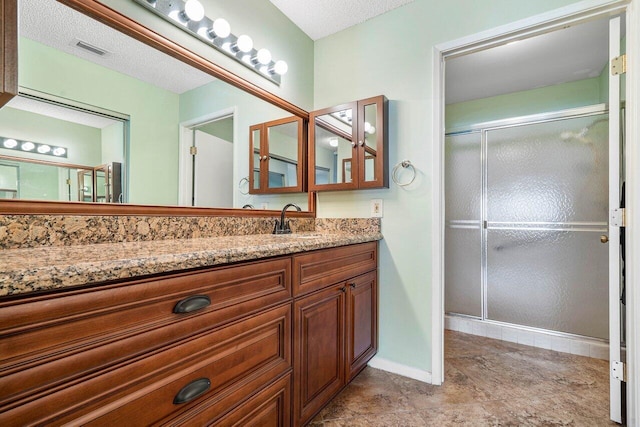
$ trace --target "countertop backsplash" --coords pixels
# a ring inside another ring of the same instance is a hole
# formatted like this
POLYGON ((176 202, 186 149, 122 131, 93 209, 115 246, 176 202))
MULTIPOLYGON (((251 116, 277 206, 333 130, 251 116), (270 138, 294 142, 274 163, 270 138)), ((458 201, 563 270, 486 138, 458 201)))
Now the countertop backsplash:
MULTIPOLYGON (((142 216, 93 216, 71 215, 0 215, 0 250, 54 246, 70 246, 105 243, 136 242, 179 239, 208 238, 220 236, 239 236, 255 234, 268 234, 272 232, 276 217, 226 217, 142 216)), ((290 218, 292 232, 345 233, 349 234, 368 233, 380 233, 380 218, 290 218)))

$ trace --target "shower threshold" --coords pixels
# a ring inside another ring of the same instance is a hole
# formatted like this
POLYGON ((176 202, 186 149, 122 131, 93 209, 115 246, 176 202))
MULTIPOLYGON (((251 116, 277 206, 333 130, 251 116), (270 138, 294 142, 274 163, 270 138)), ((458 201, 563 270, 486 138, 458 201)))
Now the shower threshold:
POLYGON ((548 331, 524 327, 452 314, 445 314, 445 329, 510 342, 561 352, 605 360, 609 360, 609 347, 608 342, 604 340, 575 335, 556 333, 548 331))

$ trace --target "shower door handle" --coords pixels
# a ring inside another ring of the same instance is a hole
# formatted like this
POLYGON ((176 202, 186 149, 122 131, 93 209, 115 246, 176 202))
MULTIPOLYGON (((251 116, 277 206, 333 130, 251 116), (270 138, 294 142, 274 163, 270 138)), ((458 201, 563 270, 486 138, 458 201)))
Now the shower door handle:
POLYGON ((600 236, 600 239, 601 243, 607 243, 609 240, 607 235, 604 234, 600 236))

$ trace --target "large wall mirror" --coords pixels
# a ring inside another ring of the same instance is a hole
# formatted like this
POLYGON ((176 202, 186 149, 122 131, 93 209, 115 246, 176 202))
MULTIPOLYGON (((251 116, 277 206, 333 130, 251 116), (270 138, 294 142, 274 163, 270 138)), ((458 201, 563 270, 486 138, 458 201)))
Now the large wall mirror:
MULTIPOLYGON (((248 215, 247 208, 277 210, 287 203, 295 203, 308 211, 314 211, 313 197, 305 193, 255 195, 249 191, 250 163, 249 158, 250 126, 293 116, 308 119, 306 112, 238 78, 228 78, 229 73, 94 1, 56 0, 18 0, 18 74, 19 94, 0 110, 0 198, 38 201, 29 205, 29 209, 41 213, 49 206, 60 212, 68 210, 58 202, 87 202, 87 207, 79 208, 82 213, 106 211, 96 204, 113 203, 108 213, 153 212, 152 206, 165 208, 159 212, 171 214, 176 206, 237 209, 248 215), (132 38, 119 30, 137 34, 132 38), (100 23, 89 15, 100 16, 100 23)), ((182 209, 180 214, 207 214, 206 210, 182 209)))

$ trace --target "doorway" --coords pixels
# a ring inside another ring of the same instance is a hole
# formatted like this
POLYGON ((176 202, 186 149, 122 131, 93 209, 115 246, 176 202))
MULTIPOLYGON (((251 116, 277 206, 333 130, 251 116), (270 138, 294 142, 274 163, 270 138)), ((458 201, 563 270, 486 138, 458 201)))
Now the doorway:
POLYGON ((234 204, 234 187, 233 183, 234 153, 234 111, 230 110, 217 113, 196 119, 188 123, 181 123, 180 176, 180 204, 186 206, 221 208, 232 208, 234 204))
MULTIPOLYGON (((446 119, 444 102, 445 94, 445 66, 446 60, 501 46, 517 45, 531 38, 602 19, 607 19, 617 13, 624 13, 626 4, 621 2, 598 9, 588 8, 582 4, 522 21, 475 36, 436 46, 436 58, 434 63, 436 96, 442 96, 434 105, 436 123, 444 123, 446 119)), ((436 124, 434 133, 441 144, 434 148, 434 173, 435 179, 434 206, 434 234, 434 282, 441 285, 438 290, 434 288, 433 299, 434 319, 433 326, 434 344, 432 353, 434 358, 433 371, 433 382, 438 383, 443 380, 443 360, 443 333, 445 300, 444 295, 446 245, 445 232, 445 190, 444 134, 436 124)), ((610 319, 614 319, 609 334, 614 337, 613 343, 620 334, 614 325, 621 320, 616 317, 614 311, 619 309, 618 290, 614 285, 609 287, 610 319)), ((609 237, 615 240, 608 246, 613 248, 612 253, 620 259, 617 239, 621 230, 619 222, 608 219, 609 237)), ((519 117, 532 113, 508 107, 504 109, 513 114, 498 118, 500 119, 519 117)), ((618 103, 615 99, 609 103, 617 106, 612 111, 616 115, 608 129, 618 130, 618 103)), ((528 102, 522 104, 520 108, 528 108, 539 105, 541 98, 531 97, 528 102)), ((476 109, 471 108, 466 111, 468 116, 484 114, 488 109, 484 108, 476 109)), ((619 190, 609 191, 609 210, 614 204, 619 190)), ((612 257, 610 253, 609 258, 609 269, 613 275, 619 275, 617 264, 612 264, 612 257)), ((616 378, 611 380, 613 397, 616 387, 619 394, 622 382, 616 378)), ((615 409, 616 405, 612 405, 612 420, 620 416, 621 408, 615 409)), ((497 64, 501 67, 507 69, 512 65, 509 58, 497 64)), ((602 85, 609 87, 618 83, 619 77, 610 77, 608 85, 602 85)), ((555 68, 555 63, 543 62, 547 68, 555 68)), ((544 89, 536 87, 523 90, 538 90, 538 96, 544 89)), ((574 71, 586 72, 588 78, 593 78, 587 69, 574 71)), ((477 120, 468 122, 466 126, 483 121, 477 120)), ((557 111, 557 108, 548 108, 540 111, 557 111)), ((617 135, 609 136, 609 140, 618 140, 617 135)), ((481 310, 481 315, 486 315, 486 305, 481 310)), ((568 105, 563 108, 594 104, 568 105)), ((513 78, 517 79, 521 74, 516 73, 513 78)), ((503 78, 506 87, 510 83, 503 78)), ((481 228, 485 228, 488 224, 484 222, 481 228)), ((497 245, 501 250, 505 245, 497 245)), ((486 296, 483 303, 488 304, 486 296)), ((490 261, 486 253, 483 255, 490 261)), ((615 357, 615 351, 611 354, 615 357)))

